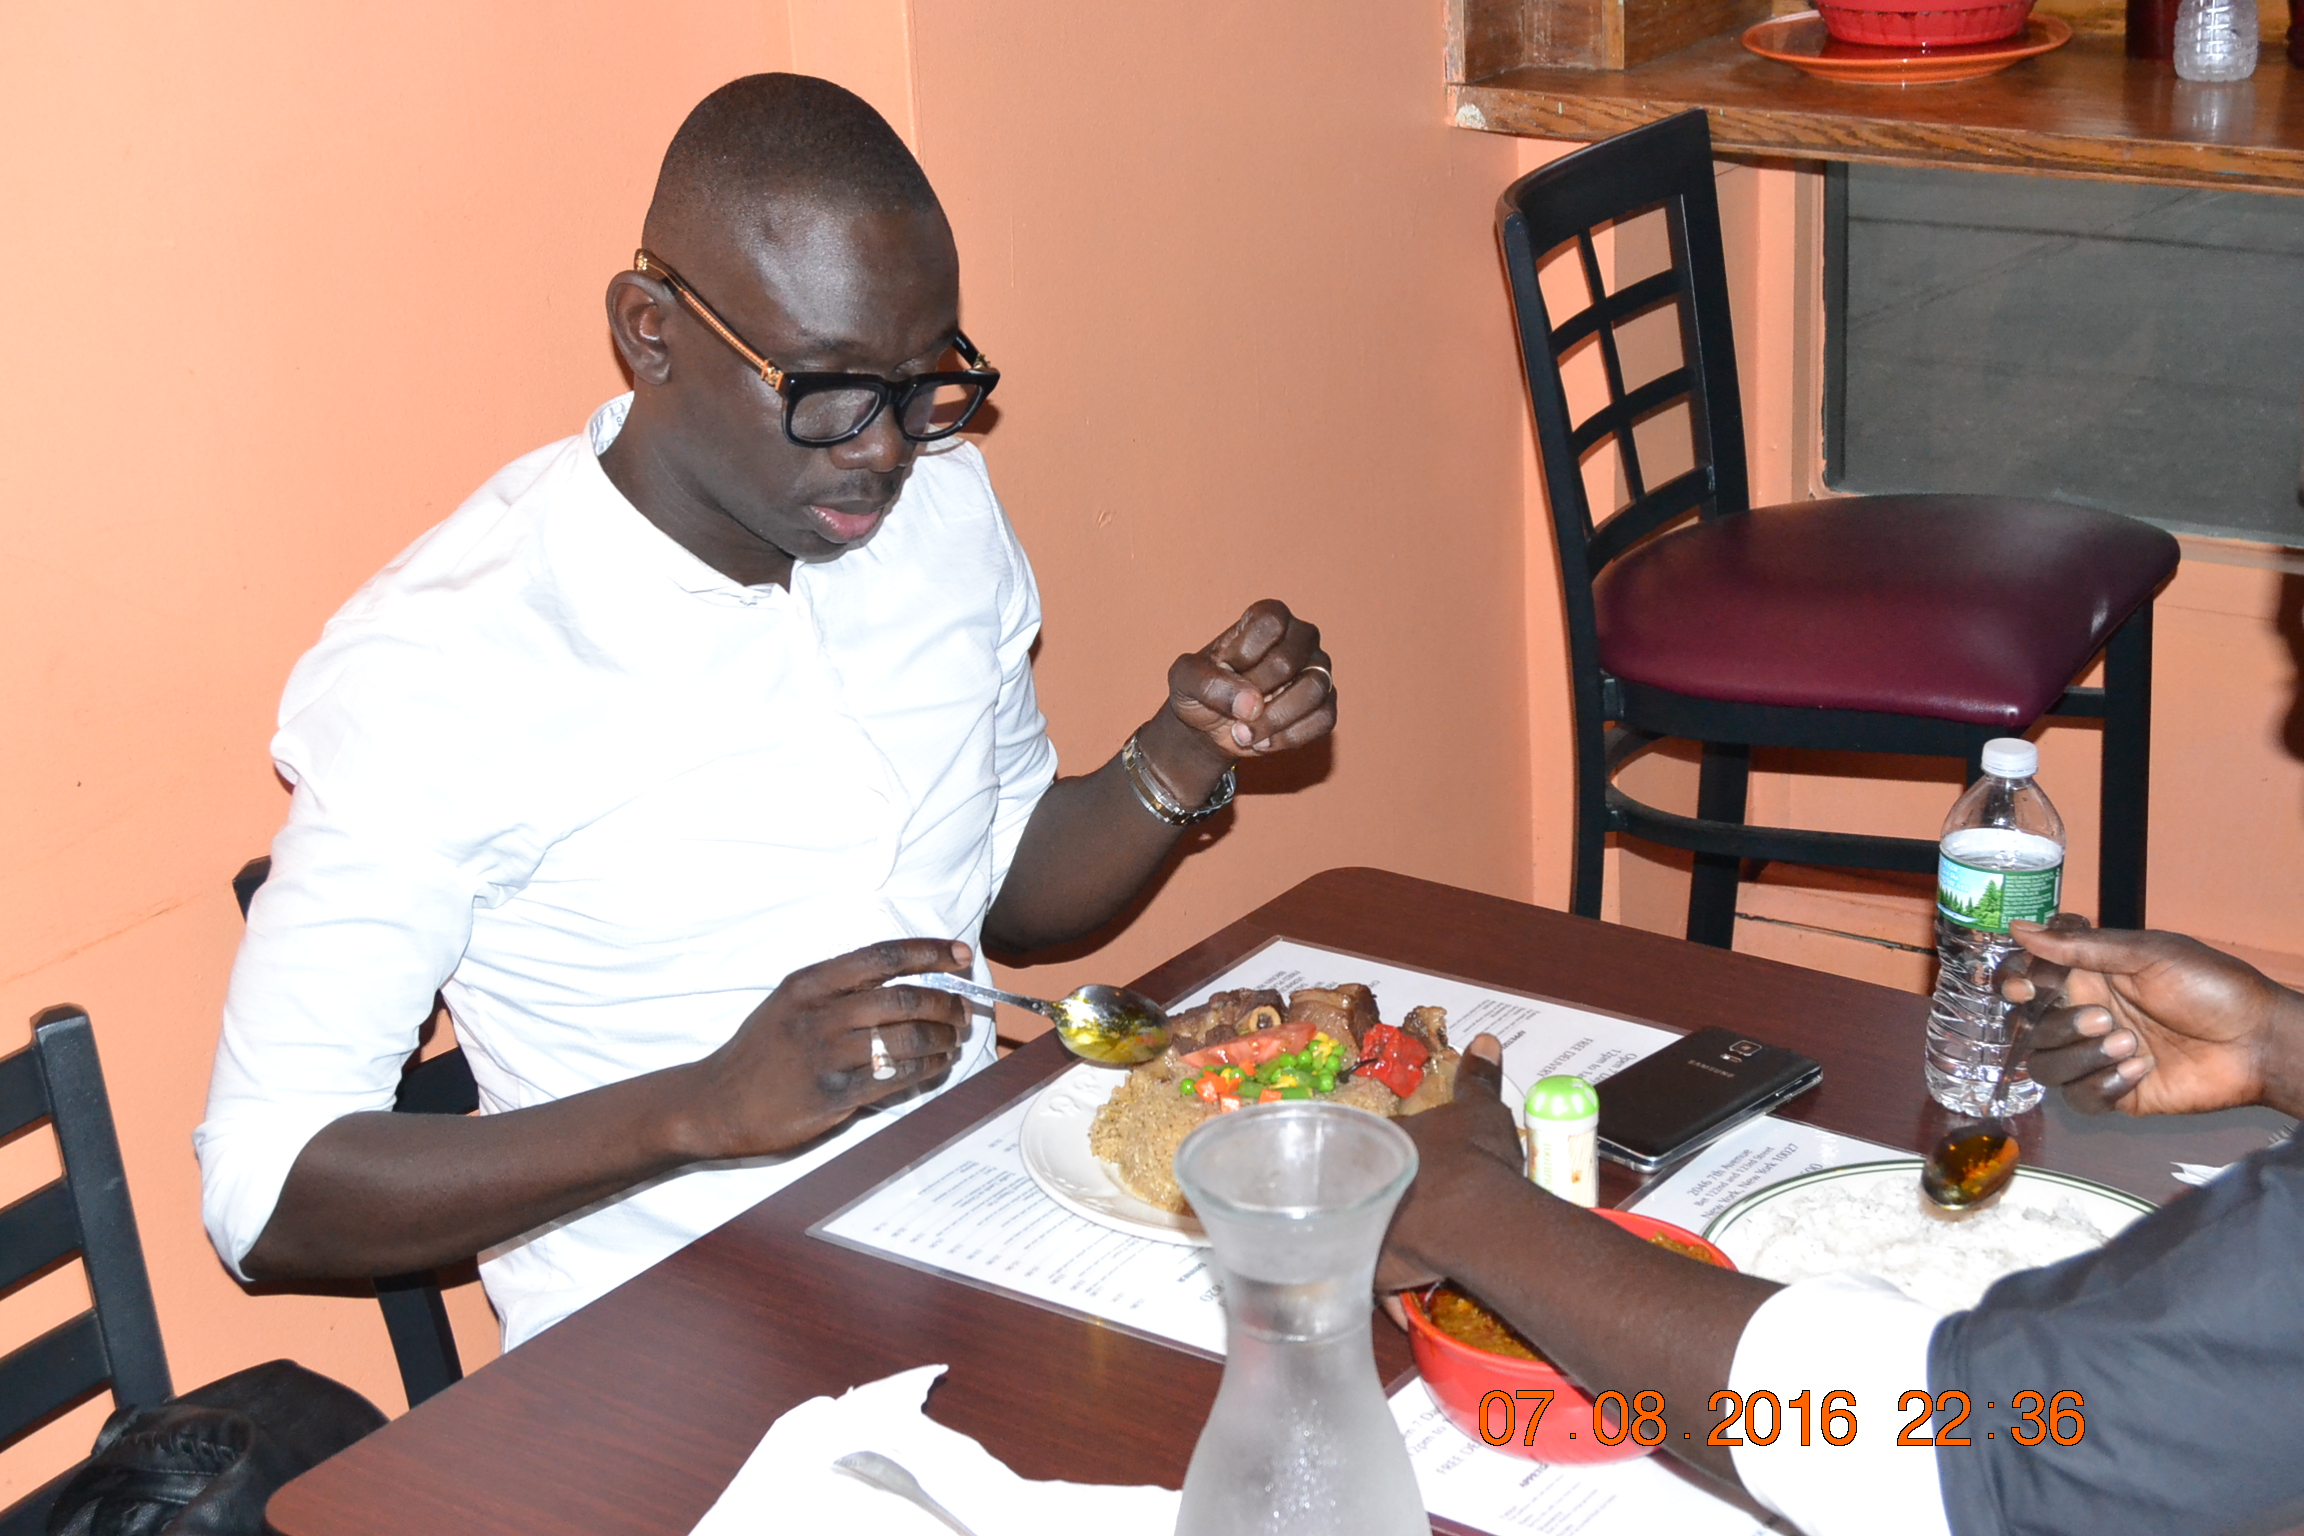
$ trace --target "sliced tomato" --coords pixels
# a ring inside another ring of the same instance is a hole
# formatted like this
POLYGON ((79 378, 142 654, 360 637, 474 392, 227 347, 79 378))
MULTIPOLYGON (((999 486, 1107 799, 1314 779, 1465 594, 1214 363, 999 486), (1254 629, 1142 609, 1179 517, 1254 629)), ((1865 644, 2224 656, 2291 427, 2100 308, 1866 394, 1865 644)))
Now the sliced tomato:
POLYGON ((1227 1064, 1251 1069, 1266 1061, 1302 1050, 1310 1041, 1317 1028, 1313 1022, 1306 1021, 1267 1028, 1183 1054, 1180 1059, 1187 1065, 1204 1068, 1227 1064))

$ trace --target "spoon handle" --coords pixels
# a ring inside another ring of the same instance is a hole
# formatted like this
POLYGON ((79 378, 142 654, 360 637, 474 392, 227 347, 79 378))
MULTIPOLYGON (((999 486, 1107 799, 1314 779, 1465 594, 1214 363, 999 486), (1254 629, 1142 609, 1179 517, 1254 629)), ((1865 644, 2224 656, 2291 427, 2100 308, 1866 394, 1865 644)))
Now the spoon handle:
POLYGON ((1056 1018, 1054 1005, 1046 1001, 1008 992, 949 973, 925 973, 895 978, 887 985, 907 985, 942 991, 985 1003, 1004 1003, 1030 1010, 1051 1018, 1056 1018))
POLYGON ((907 1500, 941 1521, 960 1536, 977 1536, 974 1531, 928 1494, 909 1470, 891 1459, 873 1452, 857 1452, 837 1459, 832 1465, 838 1470, 883 1491, 907 1500))

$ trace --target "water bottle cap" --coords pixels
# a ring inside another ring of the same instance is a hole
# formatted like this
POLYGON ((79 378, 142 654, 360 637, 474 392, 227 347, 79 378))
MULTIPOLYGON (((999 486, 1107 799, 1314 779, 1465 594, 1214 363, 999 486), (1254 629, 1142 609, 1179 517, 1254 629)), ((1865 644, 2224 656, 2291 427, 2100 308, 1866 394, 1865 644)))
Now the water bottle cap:
POLYGON ((1981 753, 1981 766, 1984 774, 2011 779, 2034 777, 2038 768, 2038 749, 2032 742, 2018 738, 1997 738, 1985 743, 1981 753))

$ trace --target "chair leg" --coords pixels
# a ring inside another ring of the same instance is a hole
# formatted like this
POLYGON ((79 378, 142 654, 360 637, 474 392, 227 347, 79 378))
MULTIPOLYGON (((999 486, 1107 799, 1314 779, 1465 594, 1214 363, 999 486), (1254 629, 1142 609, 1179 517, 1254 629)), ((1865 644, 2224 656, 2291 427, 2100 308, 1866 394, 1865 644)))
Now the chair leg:
MULTIPOLYGON (((1690 941, 1726 949, 1733 945, 1738 883, 1743 861, 1736 855, 1698 854, 1694 856, 1686 936, 1690 941)), ((1743 823, 1746 813, 1750 750, 1745 744, 1707 743, 1703 744, 1697 814, 1703 820, 1743 823)))
POLYGON ((2149 778, 2151 737, 2152 607, 2148 603, 2115 632, 2106 647, 2102 760, 2098 921, 2104 928, 2144 928, 2149 824, 2149 778))
POLYGON ((1608 833, 1606 731, 1597 718, 1597 698, 1588 705, 1579 697, 1579 720, 1576 735, 1577 763, 1573 861, 1569 911, 1574 915, 1596 919, 1600 918, 1604 877, 1606 838, 1608 833), (1592 718, 1584 718, 1588 706, 1592 718))

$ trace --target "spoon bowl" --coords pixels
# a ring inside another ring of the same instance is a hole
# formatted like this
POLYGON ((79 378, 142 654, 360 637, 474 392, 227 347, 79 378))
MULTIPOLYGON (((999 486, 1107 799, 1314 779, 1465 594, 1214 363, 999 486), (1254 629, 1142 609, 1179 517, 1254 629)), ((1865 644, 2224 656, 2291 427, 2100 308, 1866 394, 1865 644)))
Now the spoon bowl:
POLYGON ((939 990, 986 1003, 1005 1003, 1033 1011, 1051 1019, 1063 1044, 1075 1055, 1100 1065, 1129 1066, 1152 1060, 1168 1047, 1169 1037, 1168 1014, 1157 1001, 1131 989, 1091 983, 1053 1002, 1013 993, 947 973, 928 973, 897 978, 890 985, 910 985, 939 990))
POLYGON ((1925 1197, 1945 1210, 1973 1211, 1995 1200, 2013 1178, 2019 1166, 2021 1149, 2012 1124, 2002 1113, 2014 1073, 2028 1056, 2031 1032, 2041 1006, 2037 1002, 2014 1013, 2008 1052, 1982 1117, 1955 1124, 1932 1148, 1922 1164, 1920 1183, 1925 1197))
POLYGON ((1954 1126, 1933 1146, 1921 1168, 1923 1193, 1936 1205, 1952 1210, 1976 1210, 1994 1201, 2010 1184, 2020 1163, 2020 1145, 2011 1124, 2005 1118, 1991 1117, 1954 1126))

